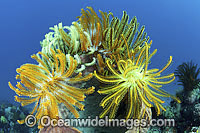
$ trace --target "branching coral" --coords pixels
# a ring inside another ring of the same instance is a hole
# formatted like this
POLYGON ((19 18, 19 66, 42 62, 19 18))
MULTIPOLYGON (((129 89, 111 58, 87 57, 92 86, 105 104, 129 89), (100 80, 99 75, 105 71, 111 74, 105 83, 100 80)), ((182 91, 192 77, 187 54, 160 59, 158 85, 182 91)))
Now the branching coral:
POLYGON ((158 69, 148 69, 148 65, 152 56, 156 53, 156 49, 152 54, 149 55, 149 48, 152 43, 146 44, 140 51, 139 53, 134 55, 134 51, 128 52, 129 58, 124 60, 123 57, 119 58, 117 61, 116 67, 112 67, 115 65, 111 65, 111 62, 108 58, 106 61, 107 66, 113 75, 107 76, 98 75, 95 70, 94 74, 99 80, 108 84, 115 84, 99 90, 97 91, 101 94, 107 94, 107 96, 102 100, 100 104, 104 109, 104 110, 100 115, 101 118, 108 114, 110 118, 114 118, 117 110, 121 101, 127 93, 128 99, 127 105, 128 104, 126 119, 131 118, 137 118, 140 116, 141 108, 142 103, 144 103, 146 107, 151 108, 149 107, 156 106, 158 116, 160 113, 160 109, 166 110, 162 105, 163 101, 158 97, 171 97, 175 99, 180 102, 177 98, 167 93, 163 90, 161 90, 162 84, 167 84, 173 81, 175 78, 173 73, 165 76, 160 76, 163 71, 170 65, 172 61, 172 57, 170 55, 170 59, 164 68, 160 70, 158 69), (164 79, 169 79, 167 81, 164 79))
MULTIPOLYGON (((82 77, 82 73, 80 73, 75 77, 73 73, 77 66, 77 62, 74 58, 70 56, 66 57, 60 50, 55 51, 51 49, 52 55, 52 59, 46 55, 39 51, 37 55, 33 55, 32 58, 36 60, 40 65, 29 64, 25 64, 16 70, 19 75, 16 76, 16 78, 21 80, 16 86, 17 88, 13 87, 13 85, 9 82, 10 89, 11 88, 21 97, 15 96, 15 100, 21 103, 22 106, 25 106, 35 102, 35 106, 30 114, 34 114, 36 111, 35 117, 39 120, 43 115, 47 115, 53 118, 58 118, 58 104, 63 103, 73 114, 77 118, 79 117, 79 113, 74 106, 78 107, 80 110, 84 110, 84 105, 79 101, 84 101, 85 94, 91 94, 94 90, 94 86, 87 89, 81 89, 71 86, 71 84, 88 80, 94 75, 91 73, 84 77, 82 77)), ((23 120, 17 122, 22 123, 25 121, 23 120)))

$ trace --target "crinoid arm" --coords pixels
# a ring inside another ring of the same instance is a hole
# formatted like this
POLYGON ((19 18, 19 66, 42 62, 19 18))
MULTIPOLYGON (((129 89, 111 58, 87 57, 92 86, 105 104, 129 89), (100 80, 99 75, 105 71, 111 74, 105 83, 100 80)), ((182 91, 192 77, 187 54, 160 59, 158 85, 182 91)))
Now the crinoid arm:
MULTIPOLYGON (((31 114, 35 114, 36 119, 39 120, 42 116, 47 115, 52 118, 57 118, 59 113, 58 112, 58 104, 63 103, 73 115, 77 118, 79 117, 79 113, 75 107, 77 107, 81 110, 84 110, 84 105, 80 102, 84 100, 86 94, 90 94, 94 92, 94 88, 93 86, 89 88, 85 89, 81 89, 76 87, 71 86, 71 83, 76 83, 89 80, 94 75, 91 73, 83 77, 81 72, 74 77, 74 72, 77 66, 77 62, 74 58, 70 56, 68 61, 65 55, 60 49, 55 51, 51 48, 52 58, 41 52, 37 52, 39 53, 31 57, 36 60, 39 64, 38 65, 32 64, 25 64, 16 70, 18 74, 16 78, 20 80, 16 86, 16 88, 9 82, 10 88, 15 91, 18 96, 15 96, 15 100, 21 103, 22 107, 30 104, 35 103, 35 105, 31 114)), ((17 121, 21 124, 25 121, 23 120, 21 121, 17 121)), ((39 124, 39 129, 41 126, 39 124)))
POLYGON ((100 104, 105 110, 100 114, 100 117, 104 117, 109 114, 109 118, 114 118, 120 103, 127 94, 128 97, 125 103, 129 105, 128 106, 126 115, 126 119, 131 118, 137 118, 145 116, 139 113, 142 112, 145 113, 145 110, 141 111, 141 106, 142 104, 147 108, 154 106, 156 107, 158 116, 160 114, 160 110, 166 110, 163 106, 164 101, 159 98, 162 97, 170 97, 174 99, 180 103, 180 100, 174 96, 171 95, 161 89, 162 85, 171 83, 175 78, 173 73, 169 74, 165 76, 160 76, 163 71, 168 68, 172 61, 171 55, 168 62, 161 70, 157 69, 148 69, 148 65, 152 56, 156 53, 154 52, 150 54, 149 50, 151 43, 145 44, 142 49, 139 50, 137 54, 133 54, 134 50, 127 52, 127 57, 119 56, 119 58, 115 60, 116 64, 114 68, 111 64, 111 60, 107 60, 106 63, 107 67, 110 72, 110 75, 99 75, 95 70, 94 73, 95 77, 102 82, 111 85, 100 89, 99 88, 98 93, 102 94, 106 94, 107 96, 103 98, 100 104))

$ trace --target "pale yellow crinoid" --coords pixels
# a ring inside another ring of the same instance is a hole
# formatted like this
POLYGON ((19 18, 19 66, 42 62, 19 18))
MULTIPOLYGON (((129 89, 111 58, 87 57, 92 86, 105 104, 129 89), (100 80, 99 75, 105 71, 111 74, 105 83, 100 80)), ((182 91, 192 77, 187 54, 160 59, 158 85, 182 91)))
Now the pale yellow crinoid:
MULTIPOLYGON (((17 83, 16 88, 9 82, 10 88, 16 92, 16 94, 21 97, 15 96, 15 100, 21 103, 22 107, 28 105, 32 103, 36 103, 31 114, 35 114, 36 119, 39 120, 42 116, 47 115, 53 118, 58 118, 59 116, 58 104, 63 103, 73 115, 77 118, 79 117, 79 114, 75 107, 77 107, 81 110, 84 110, 84 105, 79 101, 84 101, 85 94, 91 94, 94 90, 94 86, 87 89, 81 89, 71 86, 71 84, 76 83, 82 81, 87 81, 94 75, 91 73, 82 78, 82 73, 80 73, 76 76, 74 76, 74 71, 77 65, 77 61, 73 57, 69 56, 65 56, 59 49, 55 51, 51 49, 52 55, 53 57, 50 58, 46 55, 39 51, 37 55, 33 55, 32 58, 36 60, 40 65, 30 64, 25 64, 16 70, 19 75, 16 76, 16 79, 20 79, 21 81, 17 83)), ((19 123, 24 123, 24 120, 18 120, 19 123)), ((42 126, 39 124, 38 129, 42 126)))
POLYGON ((171 64, 172 60, 172 55, 167 64, 161 70, 157 69, 148 69, 148 65, 152 56, 156 53, 157 50, 150 54, 149 55, 149 50, 151 43, 151 41, 148 45, 145 41, 145 45, 139 49, 137 53, 133 50, 128 50, 127 54, 127 58, 119 55, 116 59, 116 65, 111 62, 114 62, 110 59, 107 59, 106 62, 107 66, 112 74, 106 76, 98 75, 95 70, 94 74, 99 80, 108 84, 111 84, 111 86, 105 87, 99 90, 98 89, 98 93, 103 94, 107 94, 107 96, 102 100, 100 104, 104 109, 100 115, 100 119, 108 114, 109 114, 109 118, 114 118, 121 101, 126 94, 128 97, 127 104, 128 104, 126 119, 131 118, 141 118, 145 114, 141 115, 141 108, 143 103, 148 109, 154 105, 156 107, 158 116, 160 113, 160 109, 166 110, 163 106, 164 101, 158 97, 169 97, 173 98, 179 102, 180 100, 164 91, 160 89, 162 86, 162 84, 167 84, 173 81, 175 78, 173 73, 165 76, 161 76, 161 73, 171 64))

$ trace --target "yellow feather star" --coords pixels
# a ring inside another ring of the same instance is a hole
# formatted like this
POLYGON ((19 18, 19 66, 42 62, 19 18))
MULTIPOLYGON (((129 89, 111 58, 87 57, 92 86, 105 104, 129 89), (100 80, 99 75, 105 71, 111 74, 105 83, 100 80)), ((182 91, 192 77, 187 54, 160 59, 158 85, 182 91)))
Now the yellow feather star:
MULTIPOLYGON (((53 57, 51 58, 39 51, 37 55, 33 55, 32 58, 36 60, 40 65, 30 64, 25 64, 16 70, 19 75, 16 76, 16 78, 22 80, 16 84, 16 88, 9 82, 10 88, 15 91, 17 95, 22 96, 22 97, 15 96, 15 100, 21 103, 22 106, 25 106, 35 102, 35 105, 31 114, 33 114, 36 112, 35 116, 38 121, 42 116, 47 115, 53 118, 58 118, 58 103, 63 103, 73 114, 77 118, 79 117, 79 113, 74 106, 78 107, 80 110, 84 110, 84 105, 79 101, 84 101, 85 94, 91 94, 94 90, 94 86, 87 89, 81 89, 71 86, 71 84, 76 83, 82 81, 87 81, 94 75, 91 73, 82 78, 82 73, 79 73, 76 77, 72 77, 75 70, 77 66, 77 62, 74 58, 70 56, 68 63, 66 56, 60 50, 54 51, 51 48, 52 55, 53 57)), ((19 123, 24 123, 24 120, 18 120, 19 123)), ((39 128, 41 127, 39 123, 39 128)))
POLYGON ((109 112, 109 118, 114 118, 120 103, 126 94, 128 97, 128 103, 127 101, 128 106, 127 110, 126 119, 131 118, 138 118, 141 114, 141 105, 145 103, 145 106, 149 108, 154 105, 156 107, 158 116, 160 113, 160 108, 164 110, 166 109, 162 105, 163 101, 158 97, 171 97, 180 102, 180 100, 164 91, 160 89, 162 86, 162 84, 167 84, 171 82, 175 79, 174 74, 172 73, 166 76, 160 76, 163 71, 171 64, 172 60, 171 55, 168 62, 165 67, 159 71, 159 69, 147 69, 151 58, 156 52, 156 50, 151 54, 149 56, 149 49, 151 42, 149 44, 145 43, 145 45, 135 54, 133 49, 131 52, 127 52, 128 59, 123 56, 119 56, 118 61, 116 57, 116 64, 118 64, 114 66, 110 58, 106 60, 107 67, 108 67, 112 74, 108 76, 98 75, 95 70, 94 73, 97 79, 108 84, 115 84, 110 86, 102 88, 103 89, 98 90, 98 93, 103 94, 107 94, 107 96, 102 100, 100 104, 105 110, 100 114, 100 118, 105 117, 109 112))

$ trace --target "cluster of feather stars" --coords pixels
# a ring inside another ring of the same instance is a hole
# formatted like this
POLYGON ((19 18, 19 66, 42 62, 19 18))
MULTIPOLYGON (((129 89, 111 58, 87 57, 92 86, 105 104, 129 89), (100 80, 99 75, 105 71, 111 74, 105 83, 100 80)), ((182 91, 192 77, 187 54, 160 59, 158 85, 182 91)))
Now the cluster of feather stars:
MULTIPOLYGON (((124 12, 121 20, 113 15, 110 11, 109 13, 99 11, 100 17, 90 6, 87 10, 81 10, 81 16, 78 17, 78 21, 73 22, 71 26, 62 26, 62 22, 50 28, 52 31, 45 35, 45 39, 41 42, 42 50, 31 57, 39 63, 37 64, 25 64, 16 70, 18 74, 15 79, 20 80, 15 87, 9 82, 10 88, 16 92, 15 100, 25 106, 34 103, 35 105, 32 112, 38 120, 46 114, 52 118, 59 118, 59 111, 58 104, 63 103, 72 114, 77 118, 80 116, 78 110, 84 110, 84 104, 80 101, 84 101, 86 95, 93 93, 96 89, 92 86, 88 88, 82 88, 84 82, 90 80, 93 76, 105 85, 105 86, 97 91, 100 94, 104 94, 106 95, 102 100, 100 104, 104 109, 102 113, 98 116, 102 118, 109 114, 109 118, 114 118, 121 102, 125 100, 126 106, 126 112, 125 119, 136 118, 140 119, 146 116, 148 109, 154 106, 156 108, 158 116, 160 114, 160 110, 166 110, 163 106, 164 101, 159 98, 162 97, 171 97, 180 103, 180 100, 161 89, 162 85, 172 82, 175 78, 173 72, 167 75, 161 76, 161 73, 168 68, 172 61, 172 57, 170 56, 169 60, 165 66, 161 69, 148 69, 148 66, 152 57, 156 53, 156 49, 150 54, 150 49, 152 42, 144 31, 144 27, 143 25, 139 31, 139 24, 137 21, 136 16, 129 21, 129 16, 124 12), (89 72, 91 67, 94 68, 94 72, 89 72), (82 84, 81 88, 77 87, 77 84, 82 84)), ((24 123, 24 120, 18 120, 19 123, 24 123)), ((39 122, 38 128, 42 127, 39 122)))

